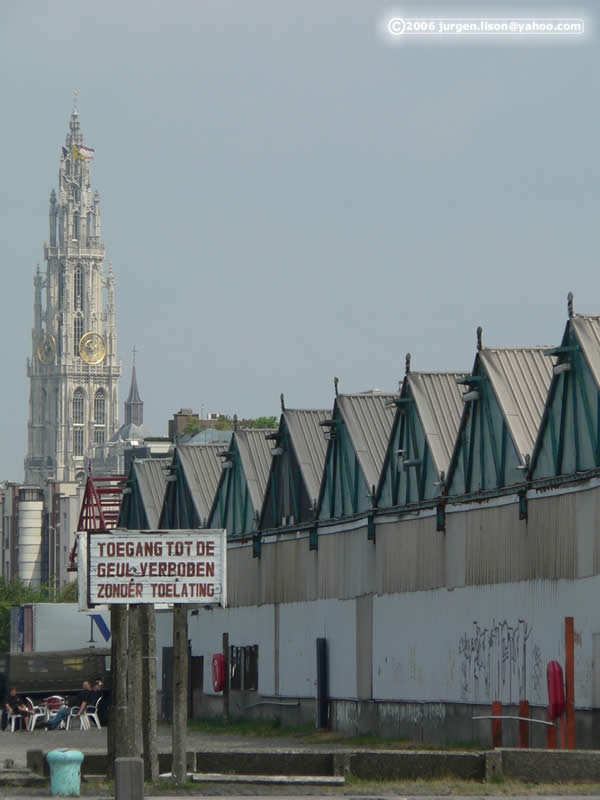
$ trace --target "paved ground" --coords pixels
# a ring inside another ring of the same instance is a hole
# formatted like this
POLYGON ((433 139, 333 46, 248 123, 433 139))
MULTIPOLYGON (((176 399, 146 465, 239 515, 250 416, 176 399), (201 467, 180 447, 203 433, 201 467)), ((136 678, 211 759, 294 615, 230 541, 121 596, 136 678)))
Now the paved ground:
MULTIPOLYGON (((49 750, 57 748, 68 747, 79 749, 86 754, 103 753, 107 752, 106 729, 94 729, 87 731, 74 730, 66 731, 62 730, 50 731, 38 728, 33 732, 18 731, 14 733, 0 731, 0 770, 6 767, 6 760, 12 760, 14 767, 26 767, 26 754, 28 750, 49 750)), ((275 751, 279 749, 314 750, 323 746, 299 742, 293 737, 287 738, 282 736, 272 737, 212 735, 200 733, 188 733, 188 751, 201 751, 208 752, 226 749, 231 751, 258 750, 275 751)), ((171 727, 159 724, 158 733, 158 752, 171 752, 171 727)), ((344 745, 326 744, 326 750, 344 749, 344 745)))

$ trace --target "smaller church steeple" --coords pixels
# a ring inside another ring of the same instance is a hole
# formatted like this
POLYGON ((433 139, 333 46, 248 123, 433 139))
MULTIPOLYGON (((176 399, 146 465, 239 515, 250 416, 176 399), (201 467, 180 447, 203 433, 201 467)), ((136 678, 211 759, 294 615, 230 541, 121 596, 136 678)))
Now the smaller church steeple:
POLYGON ((133 360, 131 384, 128 397, 125 403, 125 425, 132 424, 142 427, 143 421, 143 402, 140 396, 137 384, 135 359, 136 353, 136 349, 134 346, 133 351, 133 360))

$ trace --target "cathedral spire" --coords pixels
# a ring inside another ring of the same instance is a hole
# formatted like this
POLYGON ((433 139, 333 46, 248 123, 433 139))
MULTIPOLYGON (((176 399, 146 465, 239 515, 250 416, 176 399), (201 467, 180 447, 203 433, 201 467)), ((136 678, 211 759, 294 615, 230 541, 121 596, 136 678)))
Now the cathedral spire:
POLYGON ((139 393, 137 384, 135 359, 136 355, 136 348, 134 347, 132 351, 133 355, 133 359, 131 383, 128 397, 125 403, 125 424, 133 424, 139 426, 143 425, 143 402, 139 393))
POLYGON ((42 486, 48 478, 70 482, 85 475, 86 458, 110 439, 119 426, 118 383, 121 371, 117 350, 115 303, 115 282, 111 269, 106 276, 100 221, 100 199, 91 182, 91 166, 95 150, 83 143, 76 93, 64 146, 60 151, 57 188, 51 191, 49 201, 49 238, 44 247, 45 269, 35 271, 34 292, 32 354, 28 362, 28 375, 30 379, 30 404, 28 428, 28 451, 25 463, 26 483, 42 486))

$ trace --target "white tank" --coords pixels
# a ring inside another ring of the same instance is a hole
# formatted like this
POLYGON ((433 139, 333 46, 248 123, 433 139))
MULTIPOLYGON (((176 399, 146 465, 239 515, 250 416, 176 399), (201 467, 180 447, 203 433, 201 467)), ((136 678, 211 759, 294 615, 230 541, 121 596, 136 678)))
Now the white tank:
POLYGON ((23 487, 19 492, 18 531, 18 578, 26 583, 37 587, 41 585, 42 559, 41 554, 43 510, 43 497, 41 491, 36 488, 23 487))

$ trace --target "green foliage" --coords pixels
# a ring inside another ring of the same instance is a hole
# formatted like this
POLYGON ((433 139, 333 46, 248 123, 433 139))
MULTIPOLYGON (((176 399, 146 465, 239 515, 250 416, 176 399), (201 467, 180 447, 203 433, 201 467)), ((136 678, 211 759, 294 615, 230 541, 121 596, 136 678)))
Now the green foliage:
POLYGON ((183 434, 192 436, 200 432, 203 428, 203 427, 199 419, 195 418, 191 418, 188 422, 183 429, 183 434))
POLYGON ((10 606, 48 602, 64 602, 71 603, 77 601, 77 583, 73 582, 58 590, 57 590, 53 579, 49 586, 43 586, 39 588, 33 587, 16 578, 8 579, 0 577, 0 652, 8 652, 10 645, 10 606))
POLYGON ((261 416, 252 421, 251 422, 250 427, 262 429, 265 428, 269 428, 273 429, 278 427, 278 419, 274 416, 261 416))
MULTIPOLYGON (((233 430, 234 425, 232 416, 221 414, 216 419, 208 421, 192 418, 186 425, 183 430, 183 434, 191 436, 195 435, 208 427, 218 430, 233 430)), ((255 428, 259 429, 278 428, 278 418, 274 416, 261 416, 255 419, 251 418, 243 418, 238 420, 238 426, 241 428, 255 428)))

